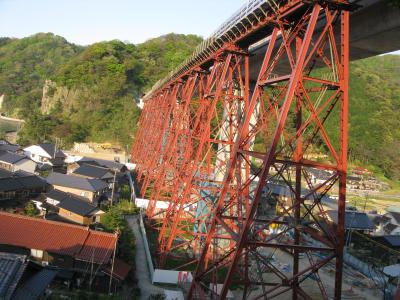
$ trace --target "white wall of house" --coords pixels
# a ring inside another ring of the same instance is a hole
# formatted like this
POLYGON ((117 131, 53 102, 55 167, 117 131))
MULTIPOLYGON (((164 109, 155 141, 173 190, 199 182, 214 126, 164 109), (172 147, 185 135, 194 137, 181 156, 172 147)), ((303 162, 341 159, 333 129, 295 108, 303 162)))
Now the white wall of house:
POLYGON ((37 145, 34 145, 24 148, 25 155, 34 161, 38 163, 39 163, 51 165, 53 164, 49 161, 52 158, 44 149, 37 145))
POLYGON ((13 171, 15 172, 19 170, 25 171, 30 173, 34 173, 36 168, 37 163, 30 159, 23 159, 14 164, 13 171))
POLYGON ((31 249, 31 256, 33 256, 35 258, 42 259, 43 257, 43 250, 33 249, 31 249))
POLYGON ((46 198, 46 202, 52 205, 57 206, 60 202, 60 201, 47 197, 46 198))

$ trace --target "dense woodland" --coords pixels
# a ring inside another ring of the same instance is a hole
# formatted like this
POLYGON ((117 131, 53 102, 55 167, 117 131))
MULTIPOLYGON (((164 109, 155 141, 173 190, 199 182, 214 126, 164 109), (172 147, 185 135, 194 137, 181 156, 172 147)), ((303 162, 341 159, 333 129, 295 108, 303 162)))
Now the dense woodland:
POLYGON ((172 34, 153 39, 139 45, 127 44, 117 40, 97 43, 86 47, 71 44, 61 37, 48 33, 40 33, 33 36, 21 39, 0 38, 0 94, 6 94, 2 112, 25 119, 27 122, 20 134, 19 143, 26 144, 45 139, 50 140, 61 137, 66 146, 79 141, 104 141, 117 142, 124 147, 130 144, 141 112, 134 102, 159 79, 188 56, 202 39, 193 35, 180 35, 172 34), (71 91, 79 90, 68 109, 61 103, 57 103, 49 114, 42 114, 40 110, 43 86, 47 78, 71 91))
MULTIPOLYGON (((170 70, 184 60, 201 40, 199 36, 170 34, 136 45, 116 41, 102 42, 85 47, 75 45, 68 42, 63 38, 49 33, 41 33, 30 37, 21 39, 0 38, 0 93, 6 95, 2 110, 8 114, 24 118, 27 122, 20 134, 19 143, 26 144, 45 139, 51 140, 57 137, 62 138, 65 145, 70 145, 75 141, 102 141, 117 142, 123 146, 130 145, 134 135, 140 112, 134 101, 170 70), (68 108, 62 103, 57 103, 49 114, 43 114, 40 110, 43 86, 46 79, 52 80, 59 87, 79 91, 68 108)), ((398 115, 400 104, 400 55, 386 55, 353 62, 350 68, 350 129, 349 153, 351 160, 360 164, 376 166, 388 177, 394 179, 400 179, 400 119, 398 115)), ((337 131, 331 130, 330 134, 335 138, 337 131)))

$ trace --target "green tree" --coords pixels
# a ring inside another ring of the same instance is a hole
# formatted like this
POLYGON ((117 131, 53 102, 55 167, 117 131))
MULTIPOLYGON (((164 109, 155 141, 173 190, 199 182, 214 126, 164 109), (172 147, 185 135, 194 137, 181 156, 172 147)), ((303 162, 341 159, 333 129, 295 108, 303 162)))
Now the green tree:
POLYGON ((24 211, 25 209, 25 214, 28 216, 35 216, 36 214, 36 209, 34 205, 30 200, 25 206, 24 211))

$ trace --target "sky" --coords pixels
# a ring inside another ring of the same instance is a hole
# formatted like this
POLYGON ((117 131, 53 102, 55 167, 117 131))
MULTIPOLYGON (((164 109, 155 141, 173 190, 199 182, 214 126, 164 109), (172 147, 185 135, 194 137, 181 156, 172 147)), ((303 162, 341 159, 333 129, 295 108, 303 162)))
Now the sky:
POLYGON ((248 0, 100 0, 0 0, 0 36, 15 37, 19 38, 29 36, 38 32, 51 32, 64 37, 71 42, 82 45, 86 45, 100 41, 116 39, 133 43, 140 43, 152 38, 172 32, 187 34, 196 34, 206 38, 230 16, 248 0))

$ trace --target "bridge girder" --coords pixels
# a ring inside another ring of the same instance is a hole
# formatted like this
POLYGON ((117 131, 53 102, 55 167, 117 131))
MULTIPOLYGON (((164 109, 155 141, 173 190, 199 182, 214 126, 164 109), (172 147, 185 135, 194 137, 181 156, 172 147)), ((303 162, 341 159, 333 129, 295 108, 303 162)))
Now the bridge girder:
POLYGON ((322 1, 289 1, 286 5, 276 8, 262 24, 270 27, 269 41, 254 89, 250 92, 249 79, 249 58, 246 50, 228 42, 208 59, 154 93, 146 100, 132 154, 132 160, 136 162, 142 196, 150 198, 147 212, 152 228, 158 231, 158 264, 165 267, 169 261, 180 262, 175 269, 195 266, 193 281, 188 292, 188 299, 226 298, 230 285, 243 286, 243 299, 271 298, 290 292, 293 299, 314 297, 317 290, 319 299, 341 298, 347 158, 349 30, 349 11, 341 2, 322 1), (337 221, 334 226, 328 218, 322 203, 324 197, 333 190, 338 193, 337 221), (319 271, 334 261, 335 278, 334 295, 329 295, 329 283, 325 283, 319 271), (292 259, 292 272, 285 272, 277 267, 276 253, 292 259), (311 178, 311 169, 326 171, 327 179, 316 184, 311 178), (273 184, 281 185, 288 191, 284 197, 273 197, 273 184), (273 200, 277 204, 263 216, 261 207, 273 200), (161 210, 156 206, 162 199, 168 206, 161 210), (324 154, 322 162, 313 155, 318 151, 324 154), (316 30, 317 22, 324 22, 323 29, 316 30), (327 128, 334 132, 335 138, 329 137, 327 128))

